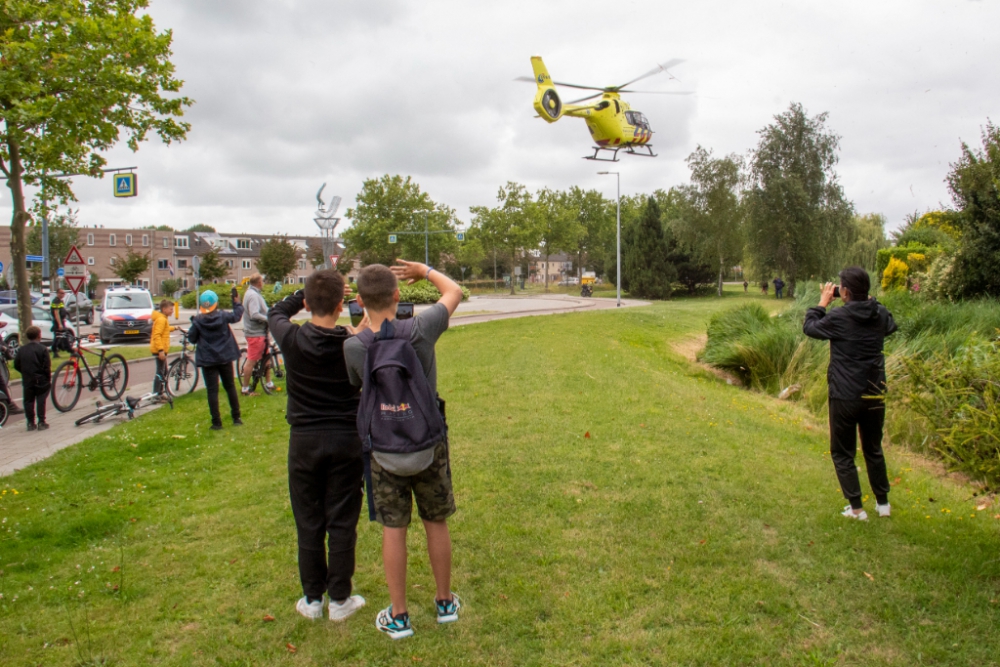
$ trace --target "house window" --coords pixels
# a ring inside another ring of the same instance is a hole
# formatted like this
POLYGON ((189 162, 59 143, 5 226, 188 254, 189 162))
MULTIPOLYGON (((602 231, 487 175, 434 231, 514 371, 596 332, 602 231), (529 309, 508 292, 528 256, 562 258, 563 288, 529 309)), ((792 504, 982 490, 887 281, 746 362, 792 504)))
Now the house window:
POLYGON ((174 248, 189 248, 189 237, 185 236, 178 236, 174 238, 174 248))
POLYGON ((237 239, 237 249, 251 250, 251 239, 237 239))
POLYGON ((96 265, 95 264, 95 258, 93 257, 88 257, 87 260, 87 265, 92 266, 96 265))
POLYGON ((157 270, 168 270, 169 266, 168 265, 168 259, 157 259, 157 270))
POLYGON ((116 246, 116 234, 110 234, 109 237, 109 246, 113 246, 112 247, 116 246))
POLYGON ((189 286, 189 281, 186 277, 182 279, 182 285, 183 289, 187 289, 189 286))
POLYGON ((142 279, 141 284, 143 288, 148 290, 150 285, 149 280, 143 280, 142 279))
POLYGON ((109 261, 109 262, 111 266, 115 266, 116 261, 116 257, 112 256, 109 261))
POLYGON ((229 269, 235 268, 234 267, 234 260, 225 260, 225 266, 229 269))
POLYGON ((242 262, 242 268, 245 269, 251 269, 252 267, 252 261, 249 259, 243 259, 242 262))
POLYGON ((306 268, 306 260, 302 259, 301 258, 298 262, 299 271, 300 270, 305 270, 306 268))
POLYGON ((162 240, 163 248, 169 248, 169 238, 165 237, 162 240))
POLYGON ((188 263, 187 259, 178 259, 177 264, 177 268, 180 269, 187 269, 188 267, 188 263))
POLYGON ((125 239, 125 245, 131 247, 132 245, 132 235, 130 234, 126 234, 125 239))
POLYGON ((88 232, 87 237, 87 245, 89 246, 93 246, 94 244, 94 234, 88 232))
POLYGON ((149 241, 149 237, 147 234, 143 234, 142 237, 142 243, 143 247, 147 247, 150 245, 149 241))

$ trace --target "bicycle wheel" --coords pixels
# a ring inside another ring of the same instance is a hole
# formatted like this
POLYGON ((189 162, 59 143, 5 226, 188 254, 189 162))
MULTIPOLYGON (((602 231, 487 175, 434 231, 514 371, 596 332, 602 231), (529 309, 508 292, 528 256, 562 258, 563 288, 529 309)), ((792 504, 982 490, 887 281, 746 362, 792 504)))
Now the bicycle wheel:
POLYGON ((238 374, 242 377, 247 360, 248 356, 248 352, 246 348, 241 348, 238 363, 238 374))
POLYGON ((275 346, 270 354, 271 360, 271 367, 274 378, 283 378, 285 373, 283 363, 283 358, 281 353, 275 346))
POLYGON ((113 354, 106 357, 101 364, 98 376, 101 392, 106 399, 114 401, 121 397, 128 385, 129 371, 126 360, 120 354, 113 354))
POLYGON ((3 401, 0 401, 0 428, 6 423, 9 414, 8 409, 7 403, 3 401))
MULTIPOLYGON (((0 358, 0 384, 9 385, 10 373, 7 361, 5 358, 0 358)), ((0 355, 4 354, 0 350, 0 355)))
POLYGON ((266 366, 265 362, 269 357, 265 357, 259 364, 256 370, 254 382, 259 381, 264 392, 269 395, 273 394, 275 390, 273 386, 269 388, 265 373, 266 366))
POLYGON ((118 404, 100 407, 96 411, 76 420, 75 425, 79 426, 90 423, 98 423, 106 417, 119 414, 121 410, 121 405, 118 404))
POLYGON ((51 396, 54 407, 61 412, 68 412, 72 410, 79 399, 82 388, 82 378, 73 361, 69 360, 62 363, 53 374, 51 396))
POLYGON ((166 386, 169 394, 176 397, 193 392, 198 384, 198 371, 191 359, 187 357, 180 357, 172 362, 168 369, 166 386))

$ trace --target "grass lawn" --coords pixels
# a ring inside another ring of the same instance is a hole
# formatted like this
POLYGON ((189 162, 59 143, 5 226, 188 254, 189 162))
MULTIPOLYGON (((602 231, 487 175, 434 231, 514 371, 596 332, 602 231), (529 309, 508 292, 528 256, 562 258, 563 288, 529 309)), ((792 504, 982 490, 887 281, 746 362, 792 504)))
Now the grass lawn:
POLYGON ((843 505, 827 450, 826 430, 802 408, 735 388, 687 362, 673 346, 703 332, 708 316, 744 297, 679 300, 650 307, 527 318, 455 327, 439 343, 440 389, 448 404, 458 514, 451 521, 454 544, 454 588, 466 603, 459 623, 437 627, 433 615, 433 587, 421 527, 410 532, 410 588, 415 637, 394 643, 373 629, 374 613, 389 602, 380 567, 380 531, 362 517, 355 584, 370 606, 345 623, 309 622, 293 612, 298 586, 294 525, 287 496, 284 395, 255 397, 244 404, 245 428, 211 432, 202 392, 102 434, 0 481, 0 664, 7 665, 381 665, 992 665, 1000 655, 1000 508, 977 511, 971 488, 940 477, 930 464, 891 447, 888 451, 894 517, 855 523, 838 516, 843 505))

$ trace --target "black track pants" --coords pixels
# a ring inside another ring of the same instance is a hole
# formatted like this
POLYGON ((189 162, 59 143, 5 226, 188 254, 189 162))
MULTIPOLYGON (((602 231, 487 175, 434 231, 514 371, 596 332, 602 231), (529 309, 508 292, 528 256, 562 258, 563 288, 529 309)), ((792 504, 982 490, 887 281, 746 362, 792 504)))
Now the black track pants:
POLYGON ((358 521, 362 505, 363 464, 361 443, 356 432, 326 430, 303 432, 293 430, 290 435, 288 463, 290 497, 298 538, 298 562, 303 592, 308 598, 321 599, 325 590, 332 600, 344 600, 351 595, 358 521))
POLYGON ((50 391, 48 386, 43 389, 37 389, 33 387, 26 387, 22 385, 22 396, 25 415, 28 424, 36 423, 35 421, 37 413, 37 423, 44 423, 46 420, 46 409, 47 401, 50 391))
POLYGON ((885 402, 880 400, 849 400, 829 399, 829 410, 831 455, 843 494, 855 509, 861 508, 862 493, 855 459, 857 448, 857 436, 859 432, 870 485, 878 503, 885 504, 890 489, 882 446, 883 429, 885 414, 885 402))
POLYGON ((207 392, 209 406, 213 425, 222 425, 219 403, 219 388, 220 380, 227 394, 231 411, 231 415, 234 420, 239 419, 241 415, 238 395, 234 379, 234 369, 232 362, 215 366, 203 366, 202 370, 207 392))

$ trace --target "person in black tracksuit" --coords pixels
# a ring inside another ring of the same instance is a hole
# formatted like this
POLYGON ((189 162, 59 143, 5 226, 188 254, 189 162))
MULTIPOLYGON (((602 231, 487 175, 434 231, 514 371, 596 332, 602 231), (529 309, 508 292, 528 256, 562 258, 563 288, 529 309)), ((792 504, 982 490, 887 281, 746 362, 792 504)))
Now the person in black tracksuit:
POLYGON ((890 489, 882 445, 885 405, 886 378, 883 350, 884 339, 896 331, 897 327, 889 310, 869 296, 870 282, 867 272, 859 267, 851 267, 841 272, 840 295, 845 305, 827 312, 827 307, 834 298, 834 285, 828 282, 823 289, 819 305, 807 310, 802 331, 811 338, 831 341, 828 374, 831 454, 843 494, 850 504, 844 511, 845 516, 868 518, 862 507, 862 494, 855 459, 859 431, 869 480, 880 516, 889 516, 888 494, 890 489))
POLYGON ((207 290, 200 295, 199 303, 201 314, 192 317, 188 335, 189 341, 197 346, 195 352, 195 365, 201 369, 205 382, 212 423, 211 430, 222 430, 222 423, 218 396, 220 380, 227 394, 234 426, 242 425, 238 393, 235 385, 233 363, 239 359, 239 349, 229 325, 241 321, 243 312, 236 289, 232 288, 233 311, 217 310, 218 298, 213 291, 207 290))
POLYGON ((26 417, 28 431, 45 430, 49 428, 46 419, 46 404, 51 385, 51 361, 48 349, 40 343, 41 332, 38 326, 29 326, 24 333, 28 343, 19 348, 14 360, 14 367, 22 376, 22 387, 24 410, 26 417))
POLYGON ((358 521, 362 505, 363 458, 356 422, 361 388, 351 386, 342 348, 354 330, 335 324, 343 309, 344 281, 340 273, 330 269, 313 272, 301 289, 269 309, 268 326, 285 359, 287 400, 286 419, 290 426, 288 462, 289 488, 298 541, 298 564, 304 597, 295 605, 300 614, 313 619, 322 616, 324 591, 329 595, 329 619, 343 620, 365 605, 363 597, 352 594, 358 521), (290 320, 305 307, 311 311, 312 319, 300 326, 290 320))

